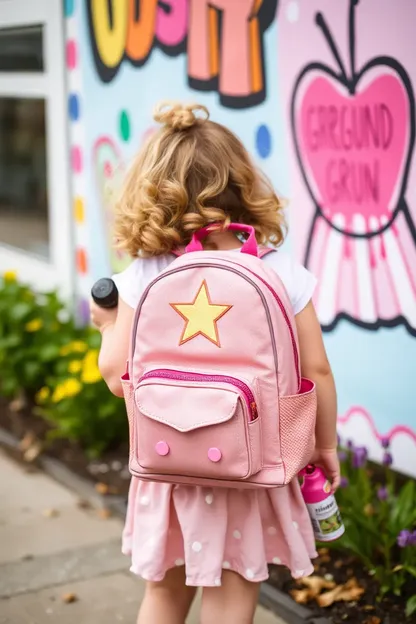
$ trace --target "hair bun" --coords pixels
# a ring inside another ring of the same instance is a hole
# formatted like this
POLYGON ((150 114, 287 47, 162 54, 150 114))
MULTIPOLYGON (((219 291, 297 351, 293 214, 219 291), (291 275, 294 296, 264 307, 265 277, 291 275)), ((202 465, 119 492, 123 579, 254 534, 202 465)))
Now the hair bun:
POLYGON ((175 130, 180 131, 192 127, 200 118, 194 113, 197 111, 201 111, 205 114, 205 119, 209 119, 209 113, 207 108, 203 105, 195 104, 184 105, 179 103, 169 102, 161 102, 155 109, 153 117, 155 121, 175 130))

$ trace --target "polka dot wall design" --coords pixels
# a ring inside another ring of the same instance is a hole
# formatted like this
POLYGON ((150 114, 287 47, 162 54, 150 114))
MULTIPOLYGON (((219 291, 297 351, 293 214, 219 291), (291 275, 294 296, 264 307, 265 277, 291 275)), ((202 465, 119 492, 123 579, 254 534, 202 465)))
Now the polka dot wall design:
POLYGON ((78 300, 78 314, 81 321, 86 323, 89 319, 90 267, 88 252, 88 240, 86 224, 86 212, 85 191, 86 183, 84 167, 84 134, 83 119, 81 62, 78 44, 78 32, 80 28, 79 20, 81 19, 80 0, 64 0, 64 9, 66 33, 66 57, 68 92, 67 106, 70 135, 70 167, 72 179, 73 201, 73 215, 75 235, 74 266, 76 273, 76 292, 78 300))
POLYGON ((268 125, 262 124, 257 128, 256 132, 255 143, 257 152, 261 158, 265 159, 270 155, 272 148, 272 140, 270 131, 268 125))

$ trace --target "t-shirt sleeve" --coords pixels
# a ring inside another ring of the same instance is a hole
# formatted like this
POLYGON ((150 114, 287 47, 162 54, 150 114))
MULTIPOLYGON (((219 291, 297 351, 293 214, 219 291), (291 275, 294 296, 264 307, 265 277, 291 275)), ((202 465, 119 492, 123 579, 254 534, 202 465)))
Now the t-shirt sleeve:
POLYGON ((134 309, 137 307, 144 287, 143 260, 137 257, 123 272, 113 275, 112 278, 118 290, 120 298, 128 305, 134 309))
POLYGON ((291 302, 294 314, 300 313, 306 306, 312 298, 316 287, 317 281, 315 276, 289 254, 284 251, 279 249, 277 252, 266 255, 264 260, 277 272, 285 287, 291 302))
POLYGON ((125 270, 120 273, 113 275, 112 278, 115 283, 119 293, 119 297, 128 305, 134 309, 138 306, 141 297, 148 284, 163 270, 171 263, 175 256, 171 255, 146 258, 135 258, 132 262, 125 270))
POLYGON ((294 313, 296 315, 302 311, 310 301, 312 298, 317 284, 317 280, 315 276, 301 264, 293 260, 292 269, 293 280, 290 295, 294 313))

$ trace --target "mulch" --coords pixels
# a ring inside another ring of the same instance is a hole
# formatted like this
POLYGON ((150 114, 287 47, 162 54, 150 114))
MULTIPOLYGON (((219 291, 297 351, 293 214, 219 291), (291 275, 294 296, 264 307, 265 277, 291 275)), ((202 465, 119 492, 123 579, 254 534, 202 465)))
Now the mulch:
MULTIPOLYGON (((333 624, 416 624, 416 615, 406 619, 405 614, 406 600, 415 593, 414 584, 410 582, 404 589, 401 597, 389 596, 380 601, 378 597, 378 585, 363 567, 360 561, 346 553, 334 551, 322 548, 318 559, 314 561, 315 565, 315 573, 323 578, 333 580, 337 585, 344 584, 351 579, 356 579, 358 583, 365 590, 359 601, 345 602, 336 602, 330 607, 320 608, 314 600, 304 605, 312 611, 315 617, 326 617, 332 620, 333 624)), ((288 594, 294 590, 298 590, 302 586, 294 581, 287 570, 277 566, 270 566, 270 577, 267 583, 288 594)))

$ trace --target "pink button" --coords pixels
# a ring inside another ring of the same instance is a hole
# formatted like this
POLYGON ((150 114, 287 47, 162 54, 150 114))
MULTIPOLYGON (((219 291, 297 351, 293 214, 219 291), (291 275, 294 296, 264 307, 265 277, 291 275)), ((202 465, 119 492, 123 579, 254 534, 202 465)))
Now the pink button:
POLYGON ((218 462, 222 458, 222 454, 220 450, 218 448, 214 447, 208 450, 208 458, 213 462, 218 462))
POLYGON ((170 449, 168 444, 164 441, 160 441, 156 444, 155 448, 156 452, 161 456, 165 456, 169 453, 170 449))

